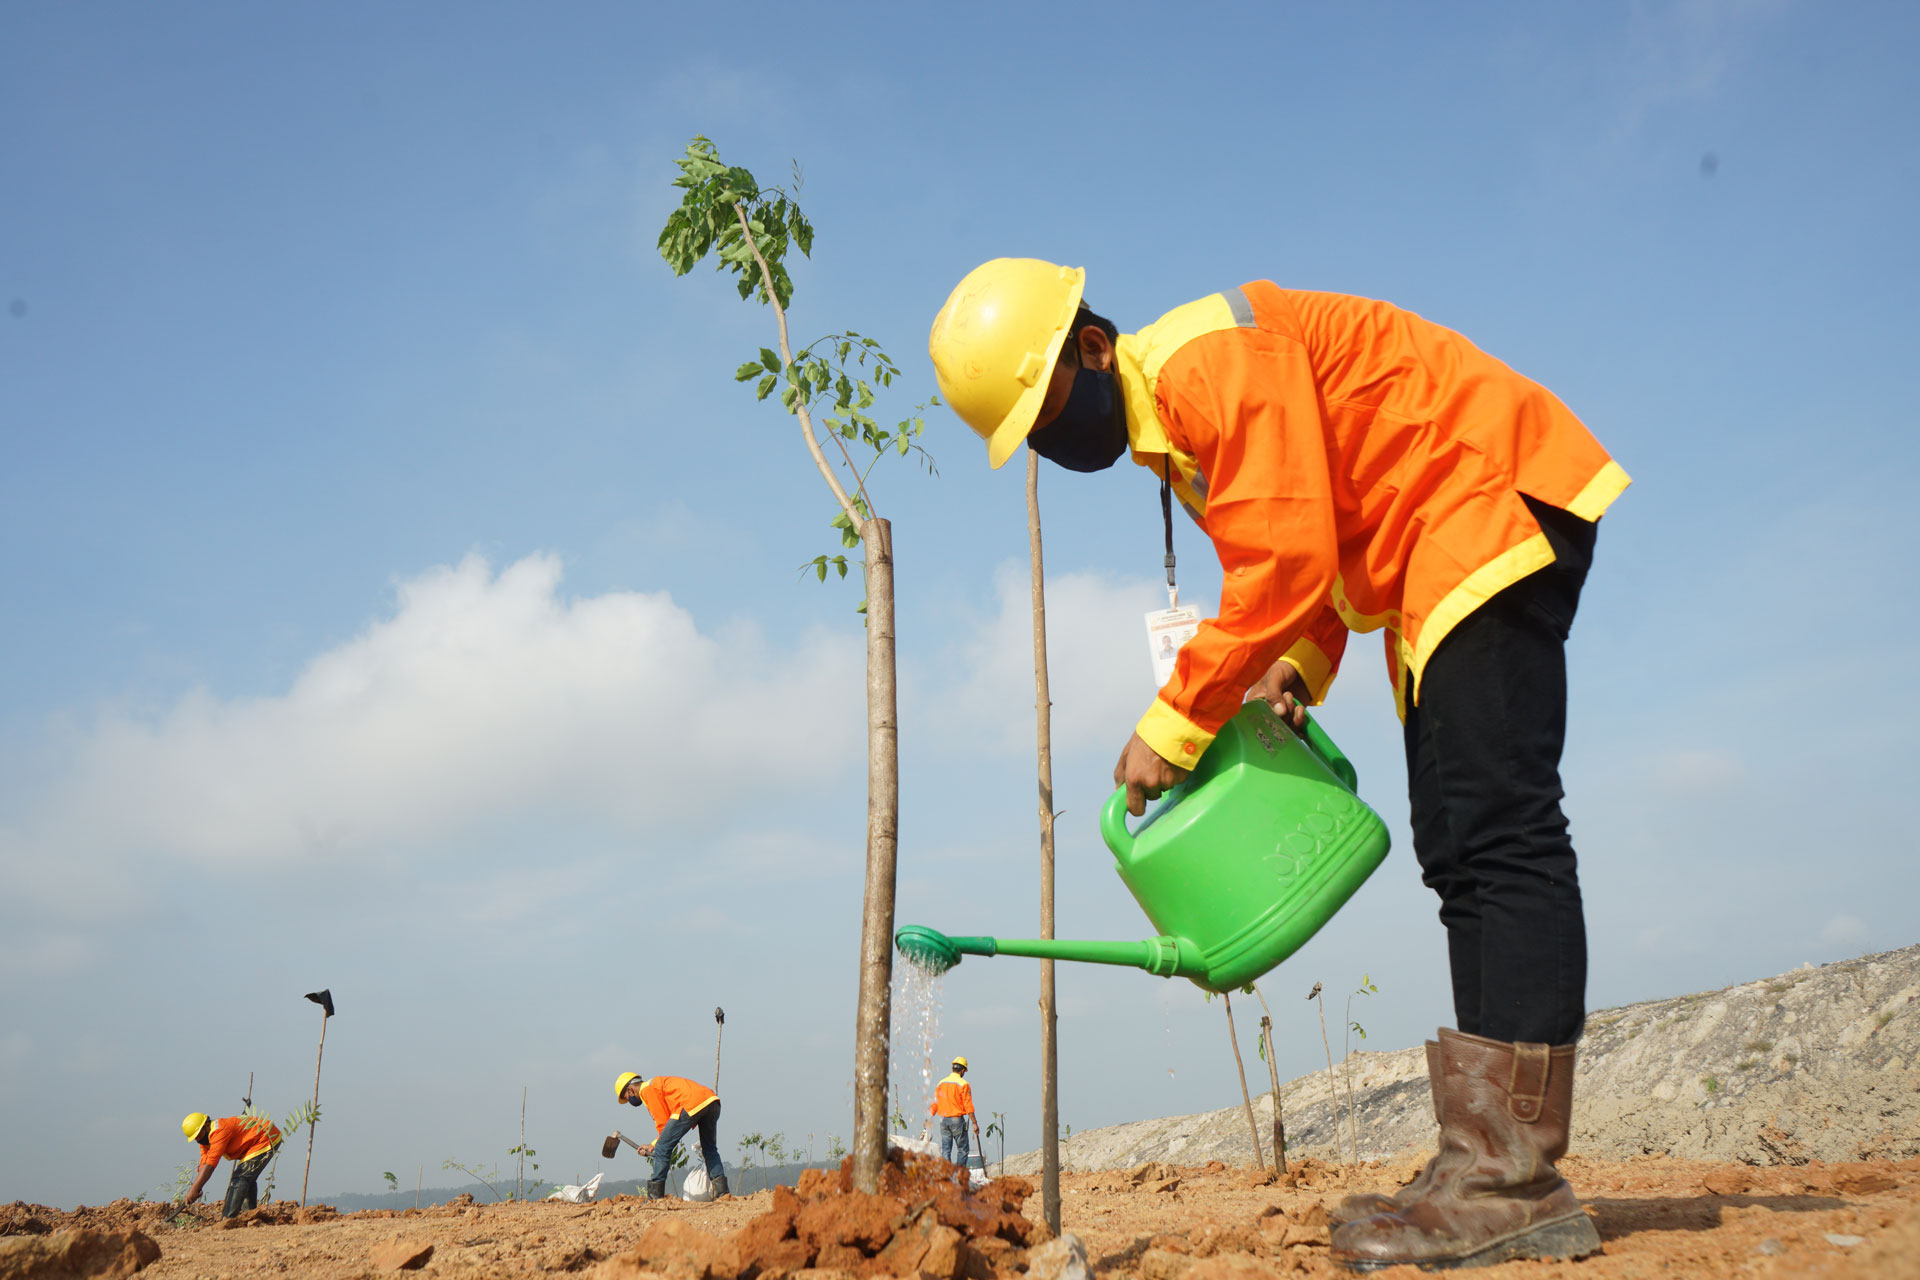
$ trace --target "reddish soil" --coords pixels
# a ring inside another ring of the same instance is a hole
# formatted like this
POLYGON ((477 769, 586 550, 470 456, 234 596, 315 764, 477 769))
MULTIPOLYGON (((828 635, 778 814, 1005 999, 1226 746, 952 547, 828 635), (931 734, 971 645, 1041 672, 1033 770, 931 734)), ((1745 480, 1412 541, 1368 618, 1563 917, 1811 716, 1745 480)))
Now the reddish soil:
MULTIPOLYGON (((221 1225, 206 1206, 180 1216, 166 1206, 125 1202, 67 1213, 23 1204, 0 1208, 0 1236, 39 1234, 79 1227, 102 1231, 137 1229, 159 1243, 162 1257, 142 1277, 365 1277, 390 1273, 406 1259, 424 1276, 483 1277, 573 1272, 611 1279, 659 1275, 679 1280, 839 1280, 878 1275, 935 1275, 942 1280, 1023 1280, 1028 1254, 1047 1239, 1031 1183, 1009 1177, 971 1196, 940 1176, 937 1164, 914 1157, 889 1165, 880 1196, 855 1194, 842 1174, 809 1173, 799 1185, 707 1205, 619 1197, 589 1205, 538 1202, 336 1214, 324 1205, 301 1210, 282 1200, 221 1225)), ((1575 1158, 1563 1164, 1605 1241, 1605 1253, 1577 1264, 1510 1263, 1488 1276, 1622 1280, 1629 1277, 1807 1276, 1910 1280, 1920 1268, 1920 1161, 1760 1167, 1689 1162, 1656 1157, 1617 1162, 1575 1158)), ((1391 1190, 1411 1177, 1419 1160, 1348 1170, 1300 1161, 1282 1183, 1249 1169, 1160 1167, 1062 1177, 1064 1227, 1084 1240, 1095 1274, 1120 1280, 1265 1280, 1266 1276, 1344 1276, 1327 1257, 1326 1212, 1349 1191, 1391 1190)))

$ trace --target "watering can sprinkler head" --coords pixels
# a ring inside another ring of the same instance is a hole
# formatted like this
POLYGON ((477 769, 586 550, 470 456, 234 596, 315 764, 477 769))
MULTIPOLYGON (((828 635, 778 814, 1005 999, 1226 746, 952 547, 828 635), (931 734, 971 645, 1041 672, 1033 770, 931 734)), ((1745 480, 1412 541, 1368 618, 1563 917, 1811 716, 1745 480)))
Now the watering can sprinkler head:
POLYGON ((935 976, 942 975, 960 962, 963 954, 947 935, 924 925, 906 925, 896 935, 895 944, 900 953, 915 966, 935 976))

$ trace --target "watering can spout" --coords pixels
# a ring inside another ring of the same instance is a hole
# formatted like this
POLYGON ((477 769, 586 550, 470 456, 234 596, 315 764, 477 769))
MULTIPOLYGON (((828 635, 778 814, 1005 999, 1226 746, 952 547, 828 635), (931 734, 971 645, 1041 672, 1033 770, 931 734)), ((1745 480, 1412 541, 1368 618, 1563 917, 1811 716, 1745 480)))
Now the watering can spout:
POLYGON ((1137 967, 1157 976, 1205 979, 1206 964, 1200 949, 1186 939, 1164 936, 1135 942, 1038 939, 1003 939, 991 937, 950 937, 924 925, 907 925, 896 934, 896 947, 911 963, 938 975, 957 965, 963 955, 1005 955, 1137 967))

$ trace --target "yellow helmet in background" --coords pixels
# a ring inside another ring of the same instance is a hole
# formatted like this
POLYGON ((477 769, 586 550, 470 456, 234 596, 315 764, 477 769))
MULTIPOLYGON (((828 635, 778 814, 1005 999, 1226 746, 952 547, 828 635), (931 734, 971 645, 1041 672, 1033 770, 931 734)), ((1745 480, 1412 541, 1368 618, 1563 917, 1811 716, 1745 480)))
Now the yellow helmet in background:
POLYGON ((956 1056, 951 1061, 952 1066, 964 1069, 968 1067, 968 1061, 966 1057, 962 1056, 956 1056))
POLYGON ((184 1117, 181 1127, 184 1136, 190 1140, 196 1139, 202 1127, 208 1123, 209 1117, 206 1113, 190 1113, 184 1117))
POLYGON ((624 1101, 624 1094, 627 1087, 631 1082, 642 1079, 641 1073, 627 1072, 619 1075, 616 1080, 616 1101, 624 1101))
POLYGON ((934 319, 929 339, 929 352, 944 401, 988 444, 990 466, 999 469, 1031 431, 1045 396, 1053 370, 1082 299, 1085 271, 1035 259, 1000 258, 987 262, 964 277, 934 319))

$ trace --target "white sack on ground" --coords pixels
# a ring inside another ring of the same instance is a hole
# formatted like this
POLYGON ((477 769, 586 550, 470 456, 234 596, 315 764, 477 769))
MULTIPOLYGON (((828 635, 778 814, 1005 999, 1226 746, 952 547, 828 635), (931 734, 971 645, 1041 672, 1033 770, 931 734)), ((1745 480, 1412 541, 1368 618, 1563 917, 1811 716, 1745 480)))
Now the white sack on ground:
POLYGON ((598 1173, 584 1185, 564 1185, 555 1189, 546 1199, 551 1200, 560 1200, 573 1203, 584 1203, 593 1200, 604 1174, 598 1173))

